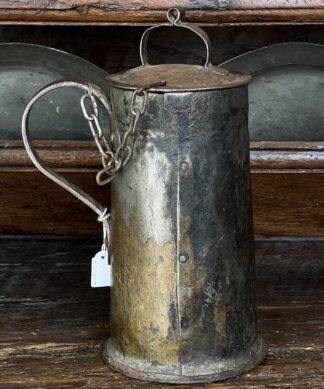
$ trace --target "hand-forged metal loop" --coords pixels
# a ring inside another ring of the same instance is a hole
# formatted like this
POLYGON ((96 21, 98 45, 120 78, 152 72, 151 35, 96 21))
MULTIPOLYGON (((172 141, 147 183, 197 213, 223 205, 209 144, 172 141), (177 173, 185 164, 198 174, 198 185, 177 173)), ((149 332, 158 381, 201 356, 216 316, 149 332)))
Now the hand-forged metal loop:
MULTIPOLYGON (((33 145, 30 135, 28 121, 31 110, 37 100, 49 92, 62 87, 71 87, 80 89, 85 91, 89 91, 89 84, 75 81, 64 80, 58 82, 52 83, 43 88, 38 92, 34 96, 27 105, 23 114, 22 121, 22 135, 26 150, 30 158, 36 167, 46 176, 57 184, 65 189, 76 197, 89 207, 100 216, 104 213, 106 208, 100 204, 89 195, 49 167, 44 164, 33 145)), ((106 97, 101 89, 95 85, 91 85, 92 92, 100 101, 111 116, 111 109, 106 97)))
POLYGON ((179 8, 170 8, 167 13, 167 17, 170 23, 165 23, 154 26, 147 29, 143 34, 141 38, 140 45, 140 55, 142 66, 150 66, 148 59, 147 53, 147 49, 148 39, 151 32, 155 29, 161 27, 182 27, 190 30, 199 36, 203 41, 206 47, 206 58, 205 62, 204 67, 208 67, 210 64, 210 49, 211 45, 209 37, 204 30, 196 25, 191 24, 182 22, 180 18, 184 13, 183 9, 179 8))
POLYGON ((95 99, 93 95, 93 88, 90 89, 90 86, 88 94, 84 94, 81 98, 80 104, 81 104, 82 111, 84 116, 87 120, 93 120, 93 116, 98 116, 98 107, 95 99), (92 104, 93 111, 94 112, 89 115, 85 106, 85 101, 86 99, 90 99, 92 104))
POLYGON ((148 99, 148 95, 147 88, 142 88, 135 90, 135 91, 132 96, 130 109, 132 114, 132 115, 136 116, 139 112, 140 115, 143 115, 145 111, 147 105, 148 99), (140 106, 139 103, 136 106, 136 99, 138 99, 138 97, 142 97, 142 101, 140 106))
POLYGON ((88 206, 101 217, 105 209, 89 195, 67 180, 55 171, 44 164, 37 153, 32 143, 29 131, 28 120, 31 109, 37 100, 49 92, 62 87, 71 87, 78 88, 87 92, 81 98, 80 102, 82 111, 84 116, 88 121, 90 129, 102 158, 103 168, 96 174, 96 180, 99 185, 104 185, 110 182, 116 175, 121 168, 127 164, 133 152, 133 148, 136 140, 136 127, 140 116, 144 114, 148 101, 148 97, 147 88, 141 88, 135 91, 131 99, 130 110, 132 114, 132 119, 128 129, 123 134, 122 139, 120 133, 116 124, 116 120, 106 97, 101 89, 95 85, 91 84, 74 81, 63 80, 49 84, 42 89, 30 100, 25 109, 22 120, 22 135, 26 150, 33 163, 43 174, 68 191, 88 206), (118 141, 114 148, 111 143, 113 138, 111 135, 109 142, 105 137, 99 123, 98 114, 98 106, 95 97, 100 100, 108 113, 111 121, 116 133, 114 138, 118 141), (90 99, 92 106, 92 113, 88 112, 85 105, 86 99, 90 99), (102 178, 103 173, 109 176, 105 179, 102 178), (126 144, 131 136, 130 145, 126 144))

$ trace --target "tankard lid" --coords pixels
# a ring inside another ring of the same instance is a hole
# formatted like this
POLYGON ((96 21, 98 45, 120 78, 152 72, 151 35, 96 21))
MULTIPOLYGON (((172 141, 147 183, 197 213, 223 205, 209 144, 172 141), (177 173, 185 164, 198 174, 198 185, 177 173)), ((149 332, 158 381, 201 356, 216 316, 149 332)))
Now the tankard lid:
POLYGON ((109 85, 118 88, 129 90, 134 90, 140 88, 148 88, 153 92, 178 92, 201 91, 238 87, 246 84, 251 80, 251 76, 226 70, 212 65, 204 66, 181 64, 162 64, 160 65, 147 65, 138 67, 121 73, 110 75, 106 78, 109 85))
POLYGON ((120 73, 108 76, 107 79, 109 85, 115 87, 128 90, 132 90, 144 88, 154 92, 179 92, 202 91, 238 87, 246 84, 251 80, 251 76, 232 72, 212 65, 210 56, 211 46, 209 37, 204 30, 196 25, 188 23, 184 23, 181 18, 186 12, 180 8, 170 8, 167 13, 168 22, 155 26, 153 26, 144 31, 140 43, 140 55, 142 66, 120 73), (205 48, 205 61, 204 66, 183 64, 164 64, 154 65, 150 64, 147 51, 148 41, 151 32, 155 29, 161 27, 183 28, 192 32, 199 36, 204 44, 205 48))

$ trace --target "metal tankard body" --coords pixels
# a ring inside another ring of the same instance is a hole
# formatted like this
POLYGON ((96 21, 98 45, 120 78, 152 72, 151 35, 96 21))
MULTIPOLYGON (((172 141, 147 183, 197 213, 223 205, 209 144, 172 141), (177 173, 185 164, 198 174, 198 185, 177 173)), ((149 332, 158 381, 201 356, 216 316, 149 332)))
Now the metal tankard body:
MULTIPOLYGON (((98 183, 112 182, 111 228, 112 232, 111 257, 114 283, 111 289, 110 322, 110 337, 105 346, 104 357, 111 367, 131 377, 155 381, 178 383, 206 382, 228 378, 252 368, 262 361, 265 355, 265 346, 257 331, 254 280, 254 260, 249 158, 249 144, 247 123, 248 105, 247 86, 250 76, 231 73, 213 66, 209 63, 209 41, 204 32, 195 26, 181 22, 179 10, 170 10, 168 16, 171 25, 187 28, 197 33, 204 41, 207 51, 206 66, 186 65, 149 65, 146 56, 147 39, 153 27, 144 32, 141 43, 142 66, 124 73, 107 77, 110 88, 110 104, 99 93, 99 97, 113 117, 112 126, 118 126, 109 141, 102 143, 98 134, 96 140, 104 158, 104 168, 97 175, 98 183), (136 95, 143 96, 139 108, 134 101, 136 95), (120 146, 113 149, 114 142, 120 146)), ((107 224, 104 209, 89 197, 52 171, 43 167, 43 172, 77 196, 96 211, 107 224)), ((23 133, 27 149, 38 168, 41 163, 30 144, 26 127, 28 111, 23 118, 23 133)))

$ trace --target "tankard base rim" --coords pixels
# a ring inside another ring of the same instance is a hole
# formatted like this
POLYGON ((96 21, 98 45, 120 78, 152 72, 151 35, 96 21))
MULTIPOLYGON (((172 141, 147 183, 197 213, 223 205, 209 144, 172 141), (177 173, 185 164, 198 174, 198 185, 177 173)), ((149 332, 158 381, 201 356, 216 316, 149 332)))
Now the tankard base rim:
POLYGON ((242 352, 237 356, 233 356, 225 358, 220 358, 213 363, 198 365, 182 365, 180 370, 180 366, 152 364, 145 361, 140 361, 123 355, 117 350, 113 346, 109 338, 104 347, 103 356, 104 361, 114 370, 131 378, 148 381, 180 384, 205 383, 224 380, 235 377, 254 368, 258 365, 265 359, 267 352, 267 348, 261 336, 259 334, 254 343, 247 349, 242 352))

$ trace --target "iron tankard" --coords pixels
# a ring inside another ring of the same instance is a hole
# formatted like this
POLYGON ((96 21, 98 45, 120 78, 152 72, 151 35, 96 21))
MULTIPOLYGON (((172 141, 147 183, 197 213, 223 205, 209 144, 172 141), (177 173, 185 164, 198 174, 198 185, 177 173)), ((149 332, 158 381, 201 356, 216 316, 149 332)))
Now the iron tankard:
POLYGON ((147 43, 150 32, 159 25, 144 31, 140 47, 142 66, 120 74, 109 76, 110 94, 109 100, 96 86, 72 81, 64 81, 49 86, 38 93, 27 106, 22 121, 23 138, 28 152, 34 163, 43 173, 76 196, 95 211, 104 225, 104 250, 110 251, 113 277, 110 314, 110 337, 105 346, 104 357, 111 367, 131 377, 155 381, 177 383, 209 382, 235 376, 254 367, 265 358, 266 348, 257 331, 254 279, 254 258, 249 159, 249 144, 247 123, 248 109, 247 86, 250 76, 229 72, 211 65, 208 35, 197 26, 181 22, 179 9, 168 10, 169 22, 162 25, 187 28, 199 35, 206 47, 206 60, 204 66, 176 64, 149 65, 147 55, 147 43), (103 159, 103 169, 97 173, 97 184, 112 182, 111 220, 106 209, 89 196, 42 163, 31 143, 28 128, 28 117, 32 106, 38 98, 54 88, 66 86, 81 88, 86 92, 81 100, 81 105, 103 159), (110 114, 110 139, 103 137, 98 118, 98 100, 110 114), (92 105, 91 114, 85 102, 88 98, 92 105))

